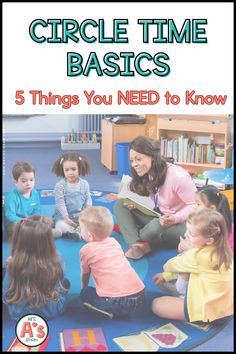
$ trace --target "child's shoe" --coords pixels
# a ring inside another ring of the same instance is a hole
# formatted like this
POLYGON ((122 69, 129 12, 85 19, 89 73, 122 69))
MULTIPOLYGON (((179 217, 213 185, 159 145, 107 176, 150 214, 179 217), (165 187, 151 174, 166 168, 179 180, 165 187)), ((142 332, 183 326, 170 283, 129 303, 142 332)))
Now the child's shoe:
POLYGON ((61 238, 62 236, 62 231, 60 229, 54 228, 53 227, 52 232, 54 239, 61 238))
POLYGON ((73 232, 68 232, 64 234, 63 235, 64 238, 71 239, 78 241, 82 240, 81 231, 79 226, 72 231, 73 232))
POLYGON ((86 309, 96 314, 107 318, 112 319, 114 318, 114 314, 100 309, 90 304, 91 303, 84 302, 83 305, 86 309))
POLYGON ((151 252, 151 250, 152 250, 150 245, 149 242, 143 241, 144 242, 135 243, 131 245, 125 253, 125 256, 128 258, 136 260, 139 259, 143 258, 143 257, 151 252))
POLYGON ((82 240, 81 231, 80 226, 78 226, 72 233, 73 236, 72 237, 73 239, 78 240, 82 240))

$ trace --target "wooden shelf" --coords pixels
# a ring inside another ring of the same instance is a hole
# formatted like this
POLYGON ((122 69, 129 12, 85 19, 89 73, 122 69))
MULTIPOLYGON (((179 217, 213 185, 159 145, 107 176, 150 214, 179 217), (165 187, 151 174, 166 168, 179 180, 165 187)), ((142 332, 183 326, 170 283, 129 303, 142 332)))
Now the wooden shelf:
MULTIPOLYGON (((204 169, 224 169, 224 166, 220 164, 215 164, 201 163, 197 163, 198 167, 204 167, 204 169)), ((181 165, 192 166, 196 166, 196 163, 180 162, 175 162, 175 164, 181 165)))
POLYGON ((210 122, 200 121, 195 121, 183 120, 179 121, 175 119, 169 120, 165 120, 165 118, 163 118, 158 120, 158 129, 173 130, 173 124, 174 126, 174 131, 176 131, 197 132, 206 134, 206 133, 210 134, 215 133, 221 133, 225 132, 226 133, 227 126, 224 122, 214 123, 214 121, 210 122))
POLYGON ((163 136, 171 139, 175 139, 182 135, 193 139, 197 136, 211 136, 213 144, 222 144, 224 147, 224 162, 221 164, 197 163, 189 162, 175 161, 176 164, 180 165, 191 173, 200 173, 209 169, 223 169, 231 166, 231 150, 230 146, 231 142, 232 116, 228 115, 156 115, 156 137, 159 141, 163 136))

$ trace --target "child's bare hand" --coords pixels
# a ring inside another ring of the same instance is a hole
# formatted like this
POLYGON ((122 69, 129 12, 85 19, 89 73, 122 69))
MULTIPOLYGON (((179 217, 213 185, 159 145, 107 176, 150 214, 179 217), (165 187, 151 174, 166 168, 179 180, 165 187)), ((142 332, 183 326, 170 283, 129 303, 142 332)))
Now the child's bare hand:
POLYGON ((152 283, 153 281, 154 285, 158 285, 160 282, 164 281, 164 277, 163 277, 162 273, 158 273, 152 277, 152 283))
POLYGON ((180 274, 179 272, 179 276, 186 281, 188 281, 190 276, 190 273, 181 272, 180 274))
POLYGON ((76 223, 67 216, 67 217, 64 218, 65 222, 69 225, 75 228, 79 225, 76 223))
POLYGON ((191 248, 192 245, 191 244, 189 240, 187 239, 189 238, 185 238, 181 236, 180 238, 180 242, 178 246, 178 252, 181 253, 191 248))

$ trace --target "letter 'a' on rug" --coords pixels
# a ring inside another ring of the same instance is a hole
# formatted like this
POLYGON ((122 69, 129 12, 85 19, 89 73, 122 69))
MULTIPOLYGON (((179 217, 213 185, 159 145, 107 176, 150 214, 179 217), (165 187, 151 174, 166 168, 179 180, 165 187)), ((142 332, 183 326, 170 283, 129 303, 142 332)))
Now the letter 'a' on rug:
MULTIPOLYGON (((59 339, 59 333, 66 329, 91 328, 102 328, 107 344, 108 350, 116 352, 123 351, 119 345, 113 339, 119 337, 138 334, 142 331, 149 330, 154 327, 158 328, 170 323, 183 333, 184 341, 176 347, 171 349, 167 347, 160 347, 159 350, 164 351, 188 351, 209 340, 222 330, 229 320, 213 326, 207 330, 199 329, 199 328, 180 321, 174 321, 166 319, 162 319, 154 315, 151 310, 151 306, 152 300, 156 297, 164 295, 164 292, 154 286, 151 280, 154 274, 162 271, 163 264, 170 258, 176 255, 176 250, 159 250, 149 254, 145 257, 139 260, 129 260, 132 265, 143 281, 146 287, 146 300, 142 309, 134 315, 129 317, 124 318, 110 319, 105 317, 97 316, 93 313, 85 308, 79 298, 80 286, 80 271, 79 254, 80 248, 84 245, 84 241, 75 241, 71 239, 55 239, 58 250, 65 262, 66 276, 71 281, 71 286, 68 296, 68 307, 65 313, 53 319, 48 321, 50 339, 44 351, 48 352, 52 351, 57 352, 61 351, 59 339)), ((3 306, 2 350, 6 351, 13 338, 15 337, 15 322, 10 319, 8 313, 7 308, 3 306)), ((113 213, 113 208, 116 197, 115 193, 94 191, 92 193, 93 205, 102 205, 108 207, 113 213)), ((39 190, 43 212, 46 215, 52 215, 55 204, 54 198, 51 190, 39 190)), ((113 232, 112 237, 116 238, 125 252, 128 247, 123 238, 119 233, 113 232)), ((3 252, 2 265, 10 252, 10 244, 4 241, 3 244, 3 252)), ((168 338, 174 338, 174 333, 169 334, 168 338)), ((159 334, 159 339, 163 340, 163 334, 159 334)), ((92 279, 90 284, 93 285, 92 279)))

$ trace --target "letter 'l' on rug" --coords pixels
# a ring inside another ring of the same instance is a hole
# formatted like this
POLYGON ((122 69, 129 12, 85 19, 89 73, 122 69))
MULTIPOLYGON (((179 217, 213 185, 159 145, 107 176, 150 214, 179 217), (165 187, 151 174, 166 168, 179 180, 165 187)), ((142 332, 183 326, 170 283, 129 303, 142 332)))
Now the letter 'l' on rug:
MULTIPOLYGON (((147 294, 145 304, 139 312, 130 317, 111 320, 107 318, 99 317, 88 311, 83 306, 79 299, 80 285, 80 273, 79 252, 80 248, 84 245, 84 241, 76 241, 68 239, 57 239, 55 244, 65 263, 66 275, 71 282, 71 286, 68 297, 68 307, 65 313, 53 319, 48 321, 50 339, 46 348, 44 351, 60 351, 59 333, 66 329, 89 328, 102 328, 107 344, 109 351, 113 351, 117 352, 123 350, 113 340, 114 338, 121 337, 133 334, 138 334, 142 331, 149 330, 154 327, 161 327, 170 323, 185 334, 188 338, 176 347, 171 349, 161 346, 159 350, 164 351, 187 351, 210 339, 223 329, 227 322, 218 325, 214 325, 206 331, 179 321, 172 321, 160 318, 154 315, 151 310, 151 303, 153 298, 164 295, 164 293, 152 284, 151 279, 154 274, 162 271, 162 267, 165 262, 176 254, 176 250, 160 250, 154 253, 149 254, 144 258, 136 261, 130 260, 130 262, 145 284, 147 294)), ((6 307, 3 310, 2 350, 6 351, 10 343, 15 336, 15 322, 10 319, 6 307)), ((116 197, 115 193, 92 191, 93 205, 102 205, 108 207, 113 213, 113 208, 116 197)), ((40 190, 42 208, 45 215, 52 215, 54 208, 54 198, 51 190, 40 190)), ((128 246, 121 235, 113 231, 112 237, 116 238, 125 252, 128 246)), ((2 264, 10 252, 10 245, 4 241, 3 244, 3 257, 2 264)), ((163 335, 158 337, 164 339, 163 335)))

